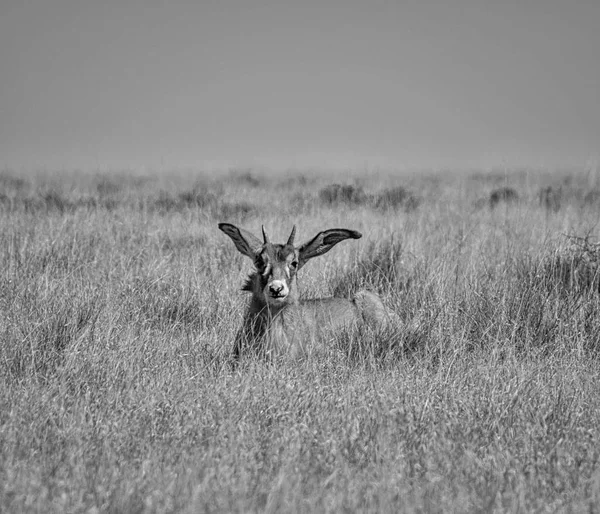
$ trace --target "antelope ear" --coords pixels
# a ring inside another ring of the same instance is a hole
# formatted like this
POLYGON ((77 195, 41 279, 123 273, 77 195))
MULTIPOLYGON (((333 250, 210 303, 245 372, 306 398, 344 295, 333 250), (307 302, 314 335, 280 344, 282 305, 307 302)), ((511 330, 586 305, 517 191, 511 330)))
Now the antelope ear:
POLYGON ((219 223, 218 228, 231 238, 239 252, 254 260, 261 250, 264 244, 259 239, 249 232, 234 225, 227 223, 219 223))
POLYGON ((300 264, 300 268, 309 260, 315 257, 325 254, 340 242, 349 239, 358 239, 362 237, 362 234, 354 230, 342 229, 329 229, 319 233, 312 239, 298 248, 300 264))

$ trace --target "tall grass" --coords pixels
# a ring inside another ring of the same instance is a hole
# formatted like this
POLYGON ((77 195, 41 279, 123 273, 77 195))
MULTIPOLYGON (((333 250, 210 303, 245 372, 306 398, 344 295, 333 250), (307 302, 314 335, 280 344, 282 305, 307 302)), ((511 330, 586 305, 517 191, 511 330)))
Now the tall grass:
POLYGON ((340 174, 269 174, 246 170, 221 176, 188 172, 168 174, 0 173, 0 512, 503 512, 507 511, 594 512, 600 502, 600 397, 598 393, 600 333, 598 214, 592 177, 576 170, 547 174, 524 170, 501 174, 464 173, 353 175, 349 183, 340 174), (359 288, 375 290, 399 317, 393 331, 338 334, 320 357, 274 365, 252 360, 232 371, 228 360, 247 297, 240 290, 250 265, 215 227, 218 221, 232 221, 258 234, 263 223, 274 240, 282 240, 297 223, 299 242, 325 228, 341 226, 363 231, 363 240, 344 243, 302 269, 299 284, 305 296, 350 295, 359 288), (518 192, 519 202, 489 202, 490 193, 506 187, 518 192), (561 187, 560 203, 540 201, 540 191, 561 187))

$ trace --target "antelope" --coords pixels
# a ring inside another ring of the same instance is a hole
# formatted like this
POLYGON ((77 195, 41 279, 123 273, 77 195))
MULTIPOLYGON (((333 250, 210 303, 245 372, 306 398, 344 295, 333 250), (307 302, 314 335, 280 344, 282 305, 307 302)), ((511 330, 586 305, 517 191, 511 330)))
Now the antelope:
POLYGON ((362 234, 354 230, 335 228, 322 231, 307 242, 296 247, 294 243, 296 228, 295 224, 285 244, 273 244, 262 226, 263 241, 249 232, 228 223, 221 223, 217 226, 232 240, 238 251, 252 260, 255 267, 242 289, 252 294, 242 325, 235 339, 232 355, 235 363, 242 355, 253 354, 271 360, 277 357, 289 355, 293 358, 308 355, 318 340, 322 341, 325 334, 334 334, 345 328, 365 324, 376 327, 385 322, 390 316, 379 297, 375 294, 365 290, 358 291, 351 300, 337 297, 309 299, 300 299, 297 287, 297 273, 309 260, 329 252, 337 244, 347 239, 360 239, 362 234))

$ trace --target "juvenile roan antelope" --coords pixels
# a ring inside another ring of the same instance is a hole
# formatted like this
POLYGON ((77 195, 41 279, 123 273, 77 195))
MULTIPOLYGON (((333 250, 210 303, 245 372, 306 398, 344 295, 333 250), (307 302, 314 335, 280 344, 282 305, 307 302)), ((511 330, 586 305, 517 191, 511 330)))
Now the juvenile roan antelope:
POLYGON ((311 299, 299 299, 296 276, 299 270, 311 259, 326 253, 339 243, 347 239, 358 239, 363 236, 357 231, 345 229, 331 229, 320 232, 313 238, 300 246, 294 246, 296 229, 295 225, 285 245, 271 243, 263 226, 263 241, 246 231, 228 223, 220 223, 218 228, 230 237, 239 251, 253 261, 256 269, 249 277, 242 290, 253 293, 242 326, 235 339, 232 357, 237 360, 243 354, 252 354, 271 359, 281 356, 297 357, 309 354, 317 342, 323 341, 326 334, 332 335, 344 328, 365 324, 375 327, 386 321, 389 315, 378 296, 368 291, 358 291, 351 300, 335 297, 311 299))

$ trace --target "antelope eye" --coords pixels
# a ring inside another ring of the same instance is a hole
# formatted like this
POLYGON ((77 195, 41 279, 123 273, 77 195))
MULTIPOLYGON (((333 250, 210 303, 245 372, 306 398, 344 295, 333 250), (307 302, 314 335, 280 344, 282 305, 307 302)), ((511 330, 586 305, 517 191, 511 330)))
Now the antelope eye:
POLYGON ((298 262, 297 261, 293 261, 290 263, 290 267, 295 270, 298 266, 298 262))
POLYGON ((264 269, 266 265, 264 259, 260 256, 255 259, 255 264, 256 268, 260 270, 264 269))

